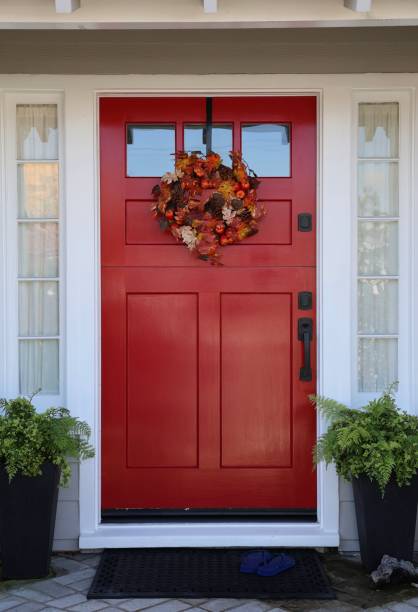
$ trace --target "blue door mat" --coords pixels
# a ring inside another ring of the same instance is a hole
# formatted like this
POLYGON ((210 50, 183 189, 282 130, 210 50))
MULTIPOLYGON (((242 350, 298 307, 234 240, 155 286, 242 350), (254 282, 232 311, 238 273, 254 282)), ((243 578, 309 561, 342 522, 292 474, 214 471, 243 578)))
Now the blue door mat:
POLYGON ((295 566, 279 575, 270 577, 240 573, 241 556, 250 550, 231 548, 225 549, 150 548, 146 549, 108 549, 103 552, 98 568, 87 597, 93 599, 169 597, 178 598, 195 598, 304 599, 336 599, 319 557, 315 551, 298 549, 293 550, 267 549, 273 554, 284 552, 295 559, 295 566))

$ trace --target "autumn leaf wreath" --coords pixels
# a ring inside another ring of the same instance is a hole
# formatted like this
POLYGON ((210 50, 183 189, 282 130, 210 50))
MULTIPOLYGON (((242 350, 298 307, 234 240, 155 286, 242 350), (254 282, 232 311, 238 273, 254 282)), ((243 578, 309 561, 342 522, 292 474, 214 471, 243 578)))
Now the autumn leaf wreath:
POLYGON ((231 167, 223 164, 220 155, 214 152, 206 154, 180 152, 176 154, 174 172, 168 172, 162 176, 160 183, 154 186, 152 193, 156 201, 152 209, 163 231, 171 233, 177 240, 182 242, 199 258, 215 264, 220 264, 219 248, 239 242, 257 233, 259 220, 265 215, 265 210, 257 201, 257 191, 260 181, 243 160, 241 153, 232 151, 230 155, 232 162, 231 167))

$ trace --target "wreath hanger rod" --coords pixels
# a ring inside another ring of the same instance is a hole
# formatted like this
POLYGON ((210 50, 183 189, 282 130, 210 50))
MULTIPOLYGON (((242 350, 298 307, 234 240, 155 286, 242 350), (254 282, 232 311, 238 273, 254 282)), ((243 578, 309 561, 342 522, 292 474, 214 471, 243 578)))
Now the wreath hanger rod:
POLYGON ((213 117, 212 119, 213 111, 213 101, 212 97, 206 97, 206 125, 203 131, 203 142, 206 146, 206 156, 212 151, 212 139, 213 117))

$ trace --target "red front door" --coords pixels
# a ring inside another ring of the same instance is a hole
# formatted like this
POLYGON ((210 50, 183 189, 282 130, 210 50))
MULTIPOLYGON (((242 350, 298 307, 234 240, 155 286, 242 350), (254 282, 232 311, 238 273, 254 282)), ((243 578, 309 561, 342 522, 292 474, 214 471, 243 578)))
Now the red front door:
POLYGON ((315 299, 316 101, 314 97, 251 97, 247 98, 213 98, 213 147, 229 163, 225 151, 242 149, 244 157, 260 177, 259 198, 268 209, 258 234, 241 243, 221 249, 224 267, 214 267, 191 256, 186 247, 161 231, 150 211, 152 203, 151 190, 160 175, 171 168, 174 150, 199 149, 206 118, 205 98, 103 98, 100 105, 102 309, 102 509, 178 509, 314 510, 316 506, 316 476, 312 469, 312 449, 315 439, 315 414, 307 396, 315 391, 315 299), (307 366, 310 352, 311 376, 307 366))

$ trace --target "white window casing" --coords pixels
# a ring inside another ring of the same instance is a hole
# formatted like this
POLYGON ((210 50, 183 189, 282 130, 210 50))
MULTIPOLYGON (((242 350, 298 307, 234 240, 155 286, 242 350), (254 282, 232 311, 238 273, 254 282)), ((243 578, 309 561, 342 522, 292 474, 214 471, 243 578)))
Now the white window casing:
POLYGON ((64 344, 65 318, 65 299, 64 218, 62 96, 54 93, 12 93, 4 95, 4 158, 5 162, 4 189, 4 210, 6 263, 5 286, 5 336, 4 395, 11 397, 22 395, 29 396, 41 388, 34 400, 35 405, 40 408, 65 404, 65 348, 64 344), (30 245, 26 251, 23 244, 30 245), (40 359, 44 363, 41 370, 40 359))
POLYGON ((364 91, 353 94, 352 169, 352 235, 353 240, 352 291, 352 389, 353 405, 360 406, 375 398, 393 382, 400 382, 397 394, 400 407, 411 411, 413 360, 412 341, 413 333, 412 308, 414 263, 413 252, 413 208, 411 204, 412 128, 411 95, 405 91, 364 91), (364 203, 365 190, 364 185, 368 180, 369 200, 364 203), (398 141, 391 150, 387 149, 388 140, 398 141), (367 349, 372 353, 374 363, 368 362, 367 349), (391 132, 389 139, 385 138, 384 131, 391 132), (370 296, 373 292, 380 295, 377 299, 370 296), (368 143, 362 141, 367 131, 368 143), (381 361, 376 355, 381 349, 381 361), (386 249, 386 256, 382 255, 382 249, 386 249), (360 355, 366 356, 360 363, 360 355), (381 205, 378 211, 377 200, 381 205))

